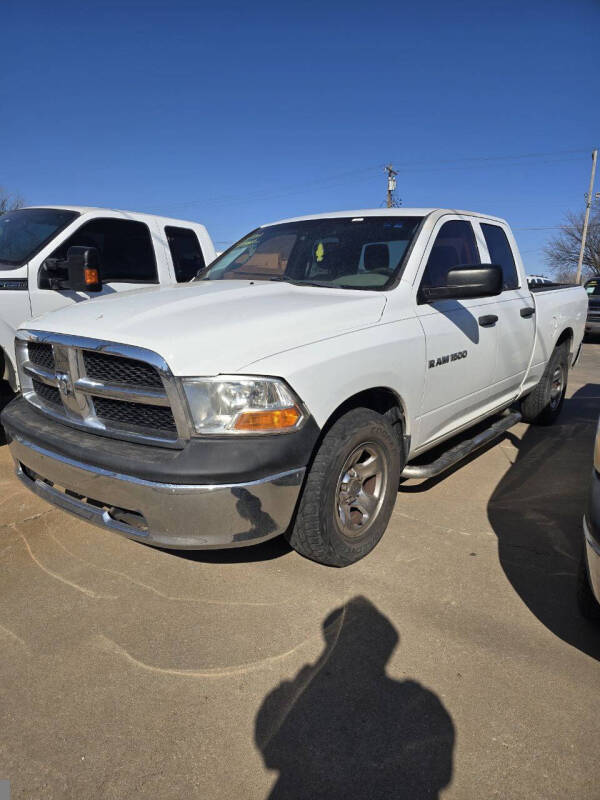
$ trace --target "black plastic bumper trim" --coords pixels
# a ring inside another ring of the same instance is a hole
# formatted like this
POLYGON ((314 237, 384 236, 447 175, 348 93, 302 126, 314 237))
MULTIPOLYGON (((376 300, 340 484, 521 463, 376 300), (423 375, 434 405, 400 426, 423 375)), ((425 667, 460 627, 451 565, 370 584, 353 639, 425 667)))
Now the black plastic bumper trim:
POLYGON ((150 481, 177 484, 203 484, 240 483, 259 480, 271 475, 305 467, 309 462, 320 432, 315 420, 311 416, 300 430, 290 433, 266 436, 203 438, 192 439, 181 449, 177 450, 113 439, 77 430, 48 418, 19 396, 2 411, 1 421, 9 438, 18 434, 44 449, 83 463, 150 481))

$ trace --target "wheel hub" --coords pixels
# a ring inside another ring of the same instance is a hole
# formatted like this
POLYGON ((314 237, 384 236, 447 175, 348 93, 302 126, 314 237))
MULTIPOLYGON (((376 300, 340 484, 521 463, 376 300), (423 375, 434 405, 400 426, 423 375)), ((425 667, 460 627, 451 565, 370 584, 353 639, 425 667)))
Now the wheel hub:
POLYGON ((387 476, 387 463, 382 448, 374 442, 367 442, 355 448, 346 460, 341 470, 336 491, 336 514, 339 527, 346 536, 353 537, 360 536, 373 524, 379 513, 383 500, 387 476))
POLYGON ((563 393, 564 385, 564 375, 562 366, 558 365, 555 369, 552 376, 550 396, 550 406, 552 409, 556 409, 560 402, 563 393))

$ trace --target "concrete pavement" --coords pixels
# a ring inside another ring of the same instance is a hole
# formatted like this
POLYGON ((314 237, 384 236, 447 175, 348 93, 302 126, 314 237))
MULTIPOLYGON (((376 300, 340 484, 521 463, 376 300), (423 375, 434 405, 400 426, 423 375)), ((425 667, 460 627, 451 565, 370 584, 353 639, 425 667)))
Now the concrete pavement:
POLYGON ((568 403, 554 428, 518 427, 492 447, 429 486, 403 485, 388 531, 374 553, 349 569, 333 570, 302 559, 281 540, 240 551, 177 554, 147 548, 71 518, 23 490, 13 476, 7 447, 0 448, 0 778, 10 778, 13 798, 213 800, 280 798, 592 798, 600 796, 597 734, 600 722, 600 631, 579 618, 575 607, 575 576, 581 540, 581 521, 590 472, 595 419, 600 411, 600 344, 586 344, 580 365, 571 373, 568 403))

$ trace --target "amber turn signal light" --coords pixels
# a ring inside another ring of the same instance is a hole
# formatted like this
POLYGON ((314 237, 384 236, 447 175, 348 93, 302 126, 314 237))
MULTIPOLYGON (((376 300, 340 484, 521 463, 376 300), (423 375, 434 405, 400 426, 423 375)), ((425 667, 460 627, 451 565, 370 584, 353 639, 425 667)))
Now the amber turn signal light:
POLYGON ((271 410, 257 410, 242 412, 238 417, 234 425, 234 430, 260 432, 290 429, 296 426, 300 420, 302 415, 300 411, 296 406, 271 410))
POLYGON ((97 268, 84 268, 84 278, 86 285, 91 285, 99 283, 99 274, 97 268))

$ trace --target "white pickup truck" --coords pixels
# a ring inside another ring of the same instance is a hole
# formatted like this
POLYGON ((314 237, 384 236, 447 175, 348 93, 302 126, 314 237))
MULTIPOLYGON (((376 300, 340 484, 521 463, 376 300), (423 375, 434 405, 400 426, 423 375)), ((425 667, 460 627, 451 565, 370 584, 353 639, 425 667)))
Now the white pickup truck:
POLYGON ((14 391, 18 386, 18 376, 15 369, 14 340, 16 327, 29 318, 103 294, 109 294, 145 285, 188 281, 215 258, 214 246, 204 226, 197 223, 139 213, 100 208, 73 206, 21 208, 0 216, 0 377, 8 381, 14 391), (71 251, 71 261, 77 256, 88 265, 95 260, 99 281, 79 281, 77 285, 69 282, 69 265, 73 276, 73 265, 64 263, 71 247, 80 249, 71 251), (84 249, 96 251, 84 253, 84 249))
POLYGON ((532 294, 508 223, 487 215, 453 210, 404 208, 331 213, 287 220, 258 228, 228 250, 190 284, 140 290, 51 313, 18 330, 16 345, 23 394, 4 410, 2 418, 20 481, 53 504, 112 531, 161 547, 199 549, 243 546, 284 533, 295 550, 321 563, 343 566, 360 559, 376 545, 388 524, 401 478, 430 478, 520 420, 549 425, 561 411, 569 369, 576 361, 584 331, 588 299, 582 287, 544 286, 532 294), (447 447, 432 463, 413 463, 416 457, 488 417, 489 423, 472 436, 447 447))

